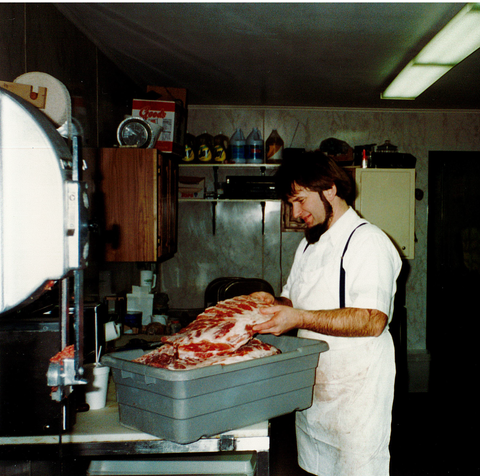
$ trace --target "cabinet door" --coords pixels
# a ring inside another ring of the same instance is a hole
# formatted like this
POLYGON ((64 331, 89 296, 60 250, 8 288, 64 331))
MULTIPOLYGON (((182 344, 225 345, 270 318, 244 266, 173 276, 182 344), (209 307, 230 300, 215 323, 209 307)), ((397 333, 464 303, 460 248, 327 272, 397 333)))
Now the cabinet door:
POLYGON ((356 169, 355 173, 357 189, 357 196, 355 202, 355 208, 359 213, 363 217, 379 227, 392 239, 403 258, 414 259, 415 203, 415 169, 356 169))
POLYGON ((157 149, 133 149, 113 148, 111 149, 102 149, 100 159, 101 187, 104 205, 104 219, 105 233, 109 238, 105 244, 105 261, 140 262, 152 262, 157 261, 157 205, 158 201, 157 176, 157 149))
POLYGON ((178 199, 178 165, 175 159, 169 155, 158 153, 158 220, 159 224, 158 237, 158 257, 164 260, 172 257, 177 250, 177 234, 178 230, 177 221, 178 199))

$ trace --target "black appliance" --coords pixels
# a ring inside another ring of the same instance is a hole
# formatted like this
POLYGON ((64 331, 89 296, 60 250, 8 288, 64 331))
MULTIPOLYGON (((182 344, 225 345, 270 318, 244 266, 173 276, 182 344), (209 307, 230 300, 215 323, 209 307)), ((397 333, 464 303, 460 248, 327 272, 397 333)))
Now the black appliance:
POLYGON ((62 402, 52 400, 46 377, 49 364, 49 359, 59 351, 61 343, 59 322, 58 318, 49 318, 44 317, 27 319, 0 319, 0 436, 21 436, 58 434, 63 428, 68 429, 72 427, 74 423, 75 414, 73 406, 73 393, 62 402))
POLYGON ((228 199, 274 199, 278 198, 275 188, 275 181, 273 177, 267 176, 227 176, 226 179, 225 193, 224 197, 228 199))

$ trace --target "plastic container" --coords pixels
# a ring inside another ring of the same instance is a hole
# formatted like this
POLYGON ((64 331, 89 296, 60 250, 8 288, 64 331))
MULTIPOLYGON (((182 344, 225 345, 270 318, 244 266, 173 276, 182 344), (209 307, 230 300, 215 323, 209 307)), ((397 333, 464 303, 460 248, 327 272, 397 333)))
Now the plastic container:
POLYGON ((311 406, 316 369, 320 353, 328 349, 327 342, 287 336, 262 335, 258 338, 277 347, 283 353, 276 355, 224 366, 218 365, 183 371, 174 371, 152 367, 130 361, 146 353, 140 349, 104 355, 101 360, 102 364, 110 366, 116 386, 120 420, 120 424, 181 444, 191 443, 204 436, 211 436, 264 421, 297 410, 305 409, 311 406))
POLYGON ((197 149, 196 147, 197 154, 197 158, 200 163, 209 163, 213 161, 214 152, 213 145, 213 137, 205 131, 205 132, 198 136, 196 140, 197 142, 197 149))
POLYGON ((143 315, 143 311, 128 310, 124 316, 123 320, 124 328, 124 333, 129 333, 138 334, 142 326, 143 315))
POLYGON ((253 128, 246 140, 246 163, 259 164, 264 163, 264 143, 260 132, 257 128, 253 128))
POLYGON ((397 153, 398 151, 398 147, 394 145, 389 141, 391 140, 386 140, 384 144, 377 146, 376 152, 381 153, 397 153))
POLYGON ((85 372, 85 376, 88 382, 85 389, 85 400, 91 410, 97 410, 105 407, 106 403, 110 368, 107 366, 91 364, 84 365, 85 372))
POLYGON ((268 138, 266 142, 266 159, 267 163, 278 163, 282 162, 283 158, 284 142, 276 130, 274 129, 268 138))
POLYGON ((231 163, 243 164, 246 163, 245 152, 246 141, 243 132, 241 128, 237 128, 235 132, 231 137, 230 142, 230 159, 231 163))
POLYGON ((223 163, 227 162, 228 145, 229 143, 228 137, 221 132, 214 137, 214 162, 219 163, 223 163))
POLYGON ((364 149, 362 153, 362 168, 368 168, 369 166, 369 155, 371 155, 367 153, 366 149, 364 149))
POLYGON ((212 476, 216 475, 229 476, 253 476, 256 474, 257 462, 256 453, 248 452, 250 453, 199 455, 195 455, 170 457, 164 459, 146 460, 92 460, 88 469, 87 476, 94 476, 113 475, 117 476, 132 475, 138 476, 183 475, 199 475, 212 476))
POLYGON ((189 163, 195 162, 195 136, 187 132, 185 136, 185 153, 183 157, 182 158, 182 162, 189 163))

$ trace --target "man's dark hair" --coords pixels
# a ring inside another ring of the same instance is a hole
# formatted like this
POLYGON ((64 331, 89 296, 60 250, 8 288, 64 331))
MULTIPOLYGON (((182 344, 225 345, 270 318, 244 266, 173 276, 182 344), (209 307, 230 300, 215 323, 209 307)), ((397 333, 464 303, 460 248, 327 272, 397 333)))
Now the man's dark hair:
POLYGON ((353 200, 353 187, 352 180, 346 172, 331 158, 319 151, 305 152, 289 157, 283 161, 277 172, 275 177, 277 193, 282 200, 286 201, 295 194, 295 185, 301 186, 313 191, 321 192, 330 189, 334 184, 337 189, 337 196, 345 200, 349 203, 353 200))

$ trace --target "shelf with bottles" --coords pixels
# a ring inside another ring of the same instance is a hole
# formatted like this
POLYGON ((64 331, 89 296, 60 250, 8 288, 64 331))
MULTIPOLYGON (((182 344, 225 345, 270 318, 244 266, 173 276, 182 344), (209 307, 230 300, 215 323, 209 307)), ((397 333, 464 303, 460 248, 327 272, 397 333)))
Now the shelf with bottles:
POLYGON ((251 132, 245 140, 241 127, 237 128, 234 134, 229 138, 221 132, 214 137, 206 131, 196 137, 187 132, 185 139, 185 153, 179 165, 183 167, 214 167, 216 172, 220 166, 235 168, 239 167, 256 168, 260 167, 262 174, 269 168, 277 168, 282 161, 284 142, 274 129, 265 143, 266 149, 260 132, 257 127, 253 127, 251 132))
POLYGON ((273 168, 277 168, 281 165, 278 163, 237 163, 215 162, 207 162, 203 163, 197 162, 180 162, 178 167, 206 167, 210 168, 214 167, 239 168, 266 168, 264 169, 273 168))

